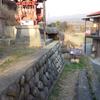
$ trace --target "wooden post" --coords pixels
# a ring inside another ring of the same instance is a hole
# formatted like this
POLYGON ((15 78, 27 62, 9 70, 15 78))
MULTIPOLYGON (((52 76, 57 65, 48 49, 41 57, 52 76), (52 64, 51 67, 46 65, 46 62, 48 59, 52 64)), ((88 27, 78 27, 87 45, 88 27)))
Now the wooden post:
POLYGON ((96 53, 96 57, 98 57, 98 51, 99 53, 98 48, 99 43, 97 39, 97 48, 96 53))
POLYGON ((86 35, 85 37, 85 55, 86 53, 86 35))
POLYGON ((46 24, 45 13, 45 0, 43 0, 43 22, 44 34, 44 41, 46 44, 46 33, 45 28, 46 24))
POLYGON ((85 21, 85 49, 84 50, 86 55, 86 19, 85 21))
POLYGON ((2 0, 0 0, 0 6, 2 6, 2 0))
MULTIPOLYGON (((86 33, 86 19, 85 21, 85 33, 86 33)), ((86 35, 86 34, 85 34, 85 35, 86 35)))
POLYGON ((98 27, 98 38, 100 35, 99 33, 100 29, 99 31, 100 27, 99 29, 100 25, 100 20, 99 18, 98 27))

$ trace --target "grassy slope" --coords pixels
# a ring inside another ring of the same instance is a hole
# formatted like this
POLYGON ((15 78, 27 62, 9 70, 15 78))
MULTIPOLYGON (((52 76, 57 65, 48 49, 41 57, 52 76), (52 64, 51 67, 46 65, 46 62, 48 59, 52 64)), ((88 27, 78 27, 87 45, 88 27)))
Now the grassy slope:
POLYGON ((74 84, 75 86, 75 82, 74 81, 76 80, 78 72, 84 69, 85 69, 89 70, 88 65, 89 67, 89 61, 87 57, 85 56, 87 55, 83 55, 80 60, 79 64, 75 63, 68 64, 67 61, 65 67, 62 73, 55 86, 53 90, 48 99, 49 100, 71 100, 71 99, 73 95, 73 99, 75 94, 73 92, 74 90, 72 89, 74 88, 69 86, 74 84))
MULTIPOLYGON (((88 69, 86 70, 90 71, 89 65, 89 61, 87 56, 85 55, 84 54, 81 58, 79 63, 77 64, 78 63, 74 63, 68 64, 67 61, 64 69, 54 88, 48 99, 49 100, 73 100, 74 97, 75 99, 75 94, 76 96, 74 89, 75 87, 72 86, 77 84, 75 83, 77 79, 78 72, 84 69, 88 69)), ((76 33, 75 35, 79 36, 78 37, 82 42, 83 44, 85 39, 85 34, 83 33, 76 33)), ((87 39, 86 43, 87 42, 88 43, 92 42, 92 39, 87 39)), ((89 79, 89 85, 91 86, 90 82, 91 82, 89 79)))

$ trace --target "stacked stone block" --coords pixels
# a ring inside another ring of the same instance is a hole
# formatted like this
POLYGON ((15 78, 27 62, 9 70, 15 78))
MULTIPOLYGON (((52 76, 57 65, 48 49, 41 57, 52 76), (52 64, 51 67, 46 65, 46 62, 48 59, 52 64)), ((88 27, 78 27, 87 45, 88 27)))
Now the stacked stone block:
POLYGON ((26 71, 21 77, 20 75, 20 79, 19 81, 14 83, 13 85, 9 86, 5 93, 5 94, 2 95, 0 100, 46 100, 49 94, 51 89, 54 85, 54 84, 57 79, 59 75, 62 71, 64 67, 65 64, 63 54, 62 56, 60 42, 58 42, 54 47, 49 50, 49 52, 48 52, 44 55, 37 61, 28 69, 26 71))

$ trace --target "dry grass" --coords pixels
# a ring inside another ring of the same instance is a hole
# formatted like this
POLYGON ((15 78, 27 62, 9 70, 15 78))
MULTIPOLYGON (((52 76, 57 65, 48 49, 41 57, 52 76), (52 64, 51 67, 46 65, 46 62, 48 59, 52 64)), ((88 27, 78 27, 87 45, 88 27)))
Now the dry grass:
POLYGON ((82 38, 81 40, 77 35, 73 34, 75 35, 71 34, 65 34, 64 42, 68 45, 71 47, 69 48, 81 49, 81 45, 83 44, 82 38))
POLYGON ((1 73, 5 70, 9 68, 15 64, 26 58, 27 56, 33 53, 34 53, 40 49, 42 48, 40 47, 37 48, 33 47, 27 47, 23 46, 25 47, 21 46, 0 46, 0 56, 12 56, 10 58, 0 65, 0 73, 1 73))
MULTIPOLYGON (((73 48, 78 49, 82 49, 82 44, 84 44, 85 38, 85 34, 83 33, 77 33, 73 34, 65 34, 64 37, 65 35, 64 42, 66 45, 67 43, 67 48, 73 48)), ((92 39, 88 38, 87 38, 86 42, 89 43, 93 42, 92 41, 92 39)))

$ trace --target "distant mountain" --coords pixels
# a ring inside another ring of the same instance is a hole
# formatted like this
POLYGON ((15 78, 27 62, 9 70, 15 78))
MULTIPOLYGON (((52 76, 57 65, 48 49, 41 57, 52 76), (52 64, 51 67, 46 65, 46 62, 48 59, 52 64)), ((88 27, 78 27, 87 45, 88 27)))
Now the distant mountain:
POLYGON ((47 18, 47 22, 50 22, 48 23, 53 22, 59 21, 64 22, 62 21, 72 22, 83 21, 80 19, 87 17, 85 16, 91 13, 94 13, 92 12, 89 13, 81 14, 68 15, 57 17, 55 17, 47 18))

